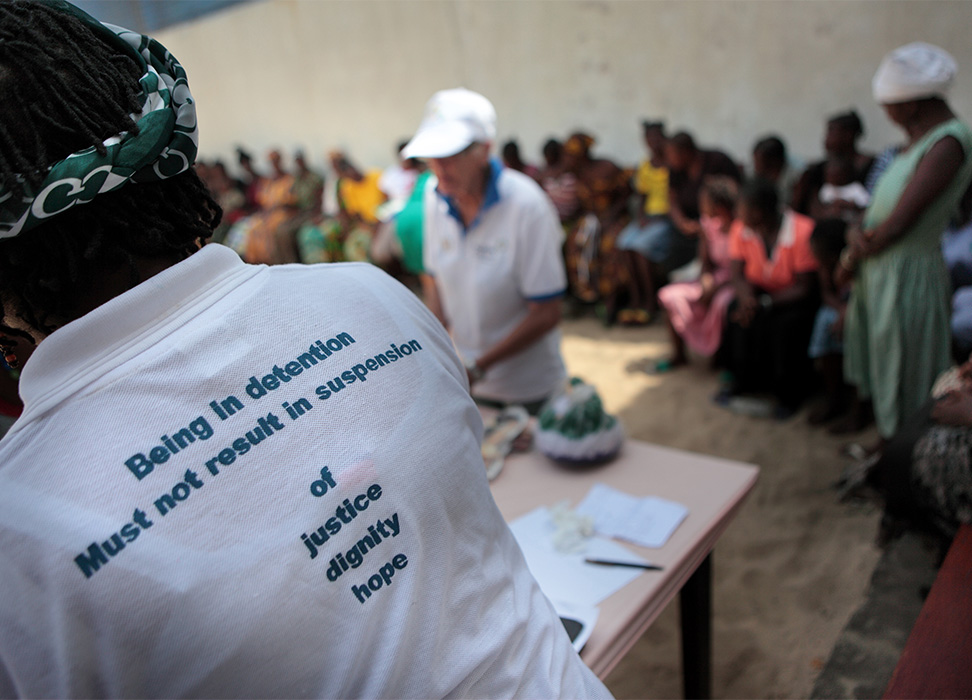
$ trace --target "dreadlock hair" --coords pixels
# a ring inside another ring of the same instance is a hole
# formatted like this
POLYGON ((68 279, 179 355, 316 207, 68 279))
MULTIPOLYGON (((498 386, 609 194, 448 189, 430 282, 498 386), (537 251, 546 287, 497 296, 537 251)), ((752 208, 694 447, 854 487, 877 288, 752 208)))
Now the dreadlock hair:
MULTIPOLYGON (((36 188, 54 163, 89 146, 104 154, 104 140, 123 131, 138 132, 131 115, 141 110, 138 64, 101 39, 78 18, 48 6, 28 0, 0 1, 0 180, 17 195, 23 190, 22 177, 30 188, 36 188)), ((114 192, 97 196, 92 202, 75 206, 15 237, 0 240, 0 300, 4 302, 3 330, 24 336, 8 327, 11 313, 33 329, 48 333, 85 312, 77 305, 91 287, 108 274, 128 269, 130 288, 141 282, 136 263, 140 259, 185 259, 204 244, 221 218, 221 211, 193 169, 159 183, 129 184, 114 192)))

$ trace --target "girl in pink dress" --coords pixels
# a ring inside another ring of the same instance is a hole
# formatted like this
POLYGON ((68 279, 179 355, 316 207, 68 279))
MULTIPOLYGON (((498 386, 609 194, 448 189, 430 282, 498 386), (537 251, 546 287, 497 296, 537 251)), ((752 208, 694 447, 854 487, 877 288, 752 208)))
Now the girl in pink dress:
POLYGON ((728 245, 730 227, 733 220, 738 187, 735 181, 725 176, 715 176, 705 180, 700 192, 701 234, 699 238, 699 258, 702 262, 702 271, 698 281, 673 283, 662 288, 658 294, 660 302, 665 309, 673 349, 672 358, 657 365, 659 371, 686 364, 688 360, 686 346, 698 355, 712 357, 720 345, 726 311, 734 296, 730 281, 728 245))

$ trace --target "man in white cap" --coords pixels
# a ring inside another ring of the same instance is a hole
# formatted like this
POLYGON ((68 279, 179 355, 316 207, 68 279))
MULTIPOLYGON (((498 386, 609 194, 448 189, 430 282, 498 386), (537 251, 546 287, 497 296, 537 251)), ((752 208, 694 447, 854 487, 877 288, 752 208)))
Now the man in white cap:
POLYGON ((418 131, 403 151, 403 157, 426 159, 436 179, 425 189, 424 264, 428 277, 422 283, 428 305, 449 330, 464 361, 474 396, 490 405, 523 404, 534 413, 563 384, 566 374, 559 348, 560 303, 567 284, 561 253, 562 232, 553 203, 533 180, 490 157, 490 149, 496 137, 496 113, 490 101, 478 93, 461 88, 440 91, 430 99, 418 131))

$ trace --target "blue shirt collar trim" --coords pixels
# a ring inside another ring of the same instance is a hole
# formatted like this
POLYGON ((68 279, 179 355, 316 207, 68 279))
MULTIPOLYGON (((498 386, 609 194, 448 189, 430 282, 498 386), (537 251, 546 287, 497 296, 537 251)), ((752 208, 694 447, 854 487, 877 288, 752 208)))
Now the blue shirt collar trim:
POLYGON ((475 218, 467 228, 464 224, 461 215, 453 199, 436 190, 437 195, 443 199, 447 206, 448 213, 458 222, 464 234, 477 226, 488 209, 500 201, 500 196, 498 188, 498 181, 504 167, 499 159, 492 157, 489 162, 490 169, 484 199, 480 209, 475 218))

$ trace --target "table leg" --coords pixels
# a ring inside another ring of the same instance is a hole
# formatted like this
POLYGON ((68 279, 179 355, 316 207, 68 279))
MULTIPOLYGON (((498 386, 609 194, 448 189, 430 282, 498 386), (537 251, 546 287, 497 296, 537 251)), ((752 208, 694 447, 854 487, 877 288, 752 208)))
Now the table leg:
POLYGON ((711 697, 711 579, 711 552, 688 580, 680 592, 680 607, 684 696, 688 700, 707 699, 711 697))

